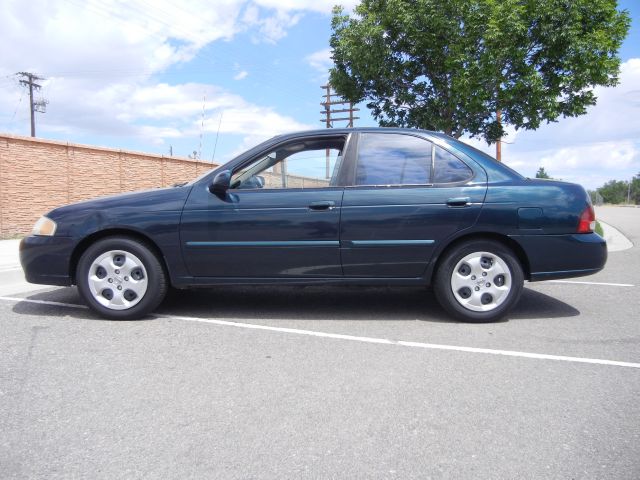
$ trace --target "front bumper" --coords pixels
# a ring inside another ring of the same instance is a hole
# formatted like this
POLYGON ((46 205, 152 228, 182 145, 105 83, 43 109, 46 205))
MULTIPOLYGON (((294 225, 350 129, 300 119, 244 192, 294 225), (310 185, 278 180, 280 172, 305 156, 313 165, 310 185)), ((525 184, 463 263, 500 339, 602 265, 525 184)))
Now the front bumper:
POLYGON ((27 282, 38 284, 67 286, 72 284, 72 273, 70 272, 71 258, 74 246, 74 241, 70 237, 52 236, 33 236, 24 237, 19 246, 20 260, 27 282))
POLYGON ((590 275, 596 273, 604 268, 607 258, 607 252, 606 241, 594 232, 590 234, 543 235, 518 235, 510 237, 523 248, 529 263, 530 281, 536 281, 576 277, 590 275))

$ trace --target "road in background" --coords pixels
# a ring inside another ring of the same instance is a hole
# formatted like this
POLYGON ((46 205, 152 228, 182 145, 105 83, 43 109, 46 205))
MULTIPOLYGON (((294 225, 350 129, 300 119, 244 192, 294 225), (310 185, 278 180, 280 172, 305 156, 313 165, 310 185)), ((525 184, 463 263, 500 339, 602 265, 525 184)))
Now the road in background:
POLYGON ((598 208, 598 216, 627 235, 635 247, 610 254, 606 269, 594 276, 570 280, 593 283, 527 283, 523 298, 507 322, 477 325, 452 322, 437 305, 431 293, 415 288, 232 287, 172 293, 153 319, 131 322, 103 321, 81 307, 75 288, 46 288, 38 292, 0 295, 0 318, 0 469, 2 478, 486 478, 636 479, 640 477, 640 367, 640 328, 638 321, 640 282, 640 209, 598 208), (630 366, 578 363, 574 361, 501 355, 503 349, 518 355, 530 353, 627 362, 630 366), (439 346, 487 348, 483 351, 442 350, 439 346))

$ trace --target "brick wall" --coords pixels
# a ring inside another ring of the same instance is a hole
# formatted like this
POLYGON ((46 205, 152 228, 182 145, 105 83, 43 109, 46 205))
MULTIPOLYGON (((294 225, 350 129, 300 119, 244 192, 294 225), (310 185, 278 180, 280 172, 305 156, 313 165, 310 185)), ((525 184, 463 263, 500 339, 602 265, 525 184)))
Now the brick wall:
MULTIPOLYGON (((290 188, 314 188, 329 187, 329 180, 287 174, 285 184, 290 188)), ((281 188, 283 182, 281 173, 265 172, 259 173, 265 180, 265 188, 281 188)))
POLYGON ((56 207, 66 204, 109 194, 168 186, 178 182, 189 181, 213 167, 211 163, 197 161, 186 158, 170 157, 17 136, 0 134, 0 238, 28 234, 39 216, 56 207))

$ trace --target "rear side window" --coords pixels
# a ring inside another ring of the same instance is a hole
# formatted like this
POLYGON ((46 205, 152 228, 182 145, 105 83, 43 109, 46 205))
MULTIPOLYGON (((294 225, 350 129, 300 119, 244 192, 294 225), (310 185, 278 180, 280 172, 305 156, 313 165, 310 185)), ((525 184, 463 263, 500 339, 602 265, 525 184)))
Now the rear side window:
POLYGON ((432 143, 428 141, 414 136, 398 134, 379 134, 365 133, 360 136, 358 157, 355 182, 356 185, 421 185, 431 183, 431 153, 432 143))
POLYGON ((473 175, 473 171, 464 163, 452 154, 437 145, 435 148, 434 169, 434 183, 454 183, 469 180, 473 175))

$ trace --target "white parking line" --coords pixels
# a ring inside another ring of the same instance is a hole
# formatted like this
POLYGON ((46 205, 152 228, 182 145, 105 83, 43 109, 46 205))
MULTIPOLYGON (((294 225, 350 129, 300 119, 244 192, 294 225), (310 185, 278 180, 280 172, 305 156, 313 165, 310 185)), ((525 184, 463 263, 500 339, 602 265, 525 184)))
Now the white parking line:
MULTIPOLYGON (((600 359, 544 354, 505 350, 449 345, 386 339, 384 338, 366 337, 281 327, 275 327, 271 326, 202 318, 170 315, 155 315, 157 318, 210 324, 240 328, 269 331, 350 341, 365 343, 393 345, 415 348, 464 352, 506 356, 543 360, 549 360, 623 367, 640 369, 640 363, 626 362, 600 359)), ((45 305, 58 306, 71 308, 88 309, 85 305, 72 304, 52 301, 11 297, 0 297, 0 301, 5 301, 14 303, 23 302, 45 305)))
POLYGON ((235 327, 271 331, 345 340, 367 343, 384 344, 427 349, 457 351, 471 353, 477 353, 537 359, 617 366, 640 369, 640 363, 624 362, 600 359, 553 355, 514 351, 449 345, 415 342, 369 337, 364 337, 307 330, 251 324, 219 320, 167 315, 157 315, 158 318, 163 318, 235 327))
POLYGON ((548 280, 549 283, 557 283, 572 284, 595 285, 605 286, 628 287, 633 287, 636 286, 632 284, 616 283, 595 282, 581 281, 557 280, 548 280))

